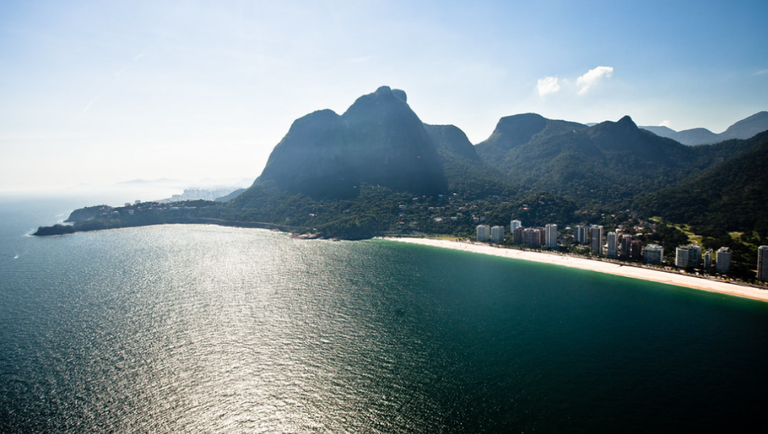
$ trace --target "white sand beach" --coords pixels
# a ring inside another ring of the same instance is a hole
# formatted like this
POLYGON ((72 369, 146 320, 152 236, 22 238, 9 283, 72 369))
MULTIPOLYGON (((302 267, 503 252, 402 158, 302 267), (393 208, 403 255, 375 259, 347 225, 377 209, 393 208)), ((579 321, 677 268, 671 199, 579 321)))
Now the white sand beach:
POLYGON ((576 268, 673 285, 697 289, 768 302, 768 290, 761 289, 664 271, 576 257, 554 253, 527 251, 496 247, 484 244, 423 238, 406 238, 386 237, 387 240, 438 247, 524 260, 576 268))

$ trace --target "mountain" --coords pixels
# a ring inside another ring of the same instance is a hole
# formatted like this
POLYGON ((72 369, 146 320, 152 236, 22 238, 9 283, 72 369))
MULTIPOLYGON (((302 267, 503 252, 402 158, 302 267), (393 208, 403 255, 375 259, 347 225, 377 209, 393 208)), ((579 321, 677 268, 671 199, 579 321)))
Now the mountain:
POLYGON ((461 193, 464 198, 471 199, 485 197, 491 195, 510 195, 516 192, 515 188, 507 182, 504 174, 481 159, 464 132, 454 125, 429 125, 425 124, 424 127, 436 145, 448 183, 448 191, 461 193))
POLYGON ((432 125, 424 124, 425 129, 433 141, 437 149, 453 154, 464 157, 472 161, 482 161, 477 153, 475 148, 461 129, 453 125, 432 125))
POLYGON ((529 142, 537 136, 548 136, 569 131, 583 129, 587 126, 573 122, 548 119, 534 113, 526 113, 501 118, 490 137, 486 140, 476 145, 477 153, 486 161, 496 161, 502 158, 512 149, 529 142))
POLYGON ((511 182, 532 190, 548 191, 569 197, 580 203, 627 206, 640 194, 670 186, 691 174, 705 169, 716 163, 724 161, 748 145, 738 142, 710 146, 690 147, 641 129, 627 115, 617 122, 608 121, 589 127, 563 121, 551 121, 531 114, 503 118, 489 139, 477 145, 478 152, 484 160, 503 172, 511 182))
POLYGON ((761 132, 768 130, 768 112, 762 111, 737 122, 732 125, 722 133, 716 134, 705 128, 697 128, 680 131, 679 132, 663 126, 643 126, 639 128, 648 130, 661 137, 671 138, 683 144, 692 146, 704 144, 711 144, 733 139, 747 139, 752 137, 761 132))
MULTIPOLYGON (((74 226, 40 230, 46 234, 168 223, 210 223, 286 230, 306 235, 352 239, 367 238, 385 233, 430 233, 472 237, 478 222, 505 226, 511 218, 523 219, 530 226, 554 222, 571 223, 586 217, 596 224, 612 214, 627 214, 627 208, 639 209, 643 216, 666 215, 672 221, 703 223, 702 216, 727 228, 751 228, 768 221, 762 198, 767 187, 762 170, 768 163, 763 139, 729 140, 714 145, 688 146, 638 127, 629 116, 591 126, 563 120, 552 120, 533 113, 502 117, 488 139, 474 146, 456 125, 425 125, 411 109, 404 91, 384 86, 357 99, 341 116, 330 110, 320 110, 297 119, 273 150, 261 175, 245 191, 222 198, 217 202, 199 200, 170 206, 154 202, 111 209, 87 208, 73 212, 74 226)), ((743 134, 761 126, 761 113, 731 126, 726 134, 743 134)))
POLYGON ((371 94, 362 96, 341 116, 330 110, 317 111, 295 121, 286 135, 274 149, 257 183, 274 181, 279 188, 319 197, 354 197, 360 184, 379 185, 416 194, 437 194, 448 187, 435 144, 416 114, 408 106, 405 92, 384 86, 371 94))
MULTIPOLYGON (((384 86, 357 99, 343 115, 327 110, 316 111, 295 121, 286 135, 274 149, 263 172, 250 188, 224 205, 220 217, 231 221, 276 223, 304 228, 322 236, 352 239, 367 238, 386 231, 399 230, 427 230, 432 232, 467 233, 475 229, 472 212, 440 216, 451 203, 484 199, 488 196, 517 193, 501 173, 480 158, 464 133, 453 125, 424 125, 408 105, 405 92, 384 86)), ((569 203, 554 198, 534 212, 543 216, 560 211, 550 209, 557 203, 569 203)), ((502 207, 510 209, 510 202, 496 199, 487 212, 502 207)), ((562 208, 568 213, 569 205, 562 208)))
POLYGON ((746 150, 726 161, 694 175, 673 186, 647 195, 638 201, 638 208, 652 215, 657 215, 677 223, 685 223, 709 228, 710 232, 758 230, 762 234, 768 234, 768 202, 766 196, 768 187, 768 130, 744 141, 736 140, 732 142, 742 142, 746 150))
POLYGON ((718 135, 705 128, 696 128, 678 132, 667 127, 642 126, 640 128, 648 130, 661 137, 669 138, 677 141, 683 144, 691 146, 714 143, 719 142, 718 135))
POLYGON ((768 111, 763 111, 755 114, 733 124, 724 132, 719 134, 720 140, 739 139, 747 139, 752 137, 759 133, 768 130, 768 111))

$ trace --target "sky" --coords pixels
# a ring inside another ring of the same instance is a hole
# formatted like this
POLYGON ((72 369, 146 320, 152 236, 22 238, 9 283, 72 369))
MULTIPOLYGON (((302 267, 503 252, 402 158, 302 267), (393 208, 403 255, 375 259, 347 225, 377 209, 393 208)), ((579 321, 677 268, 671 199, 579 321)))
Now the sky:
POLYGON ((250 183, 260 174, 274 146, 282 139, 295 119, 327 107, 341 114, 359 97, 386 85, 406 91, 410 106, 426 124, 456 124, 475 144, 487 139, 502 116, 531 112, 550 118, 589 123, 631 116, 638 125, 665 125, 678 131, 702 126, 718 134, 737 121, 768 108, 768 1, 417 1, 142 1, 4 1, 0 1, 0 192, 41 191, 113 184, 131 180, 173 179, 190 183, 250 183))

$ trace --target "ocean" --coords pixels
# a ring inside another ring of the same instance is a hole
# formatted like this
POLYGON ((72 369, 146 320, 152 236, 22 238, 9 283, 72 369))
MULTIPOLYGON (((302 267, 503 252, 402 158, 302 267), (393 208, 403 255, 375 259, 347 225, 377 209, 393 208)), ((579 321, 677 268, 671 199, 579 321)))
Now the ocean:
POLYGON ((63 199, 0 197, 0 432, 185 432, 344 433, 649 432, 712 431, 763 432, 768 386, 768 303, 573 269, 382 240, 347 242, 294 239, 282 232, 203 225, 167 225, 38 238, 27 235, 36 227, 62 221, 73 208, 94 203, 63 199))

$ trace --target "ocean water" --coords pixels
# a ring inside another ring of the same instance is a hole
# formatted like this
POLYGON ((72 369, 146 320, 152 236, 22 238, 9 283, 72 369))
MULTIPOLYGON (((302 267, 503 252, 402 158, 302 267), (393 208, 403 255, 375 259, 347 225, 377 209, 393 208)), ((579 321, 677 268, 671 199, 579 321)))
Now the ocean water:
POLYGON ((167 225, 40 238, 24 235, 40 224, 52 224, 77 205, 64 201, 5 200, 0 200, 0 432, 253 432, 276 433, 352 432, 392 433, 571 432, 764 432, 768 385, 768 304, 716 294, 547 265, 380 240, 341 242, 296 240, 280 232, 201 225, 167 225))

